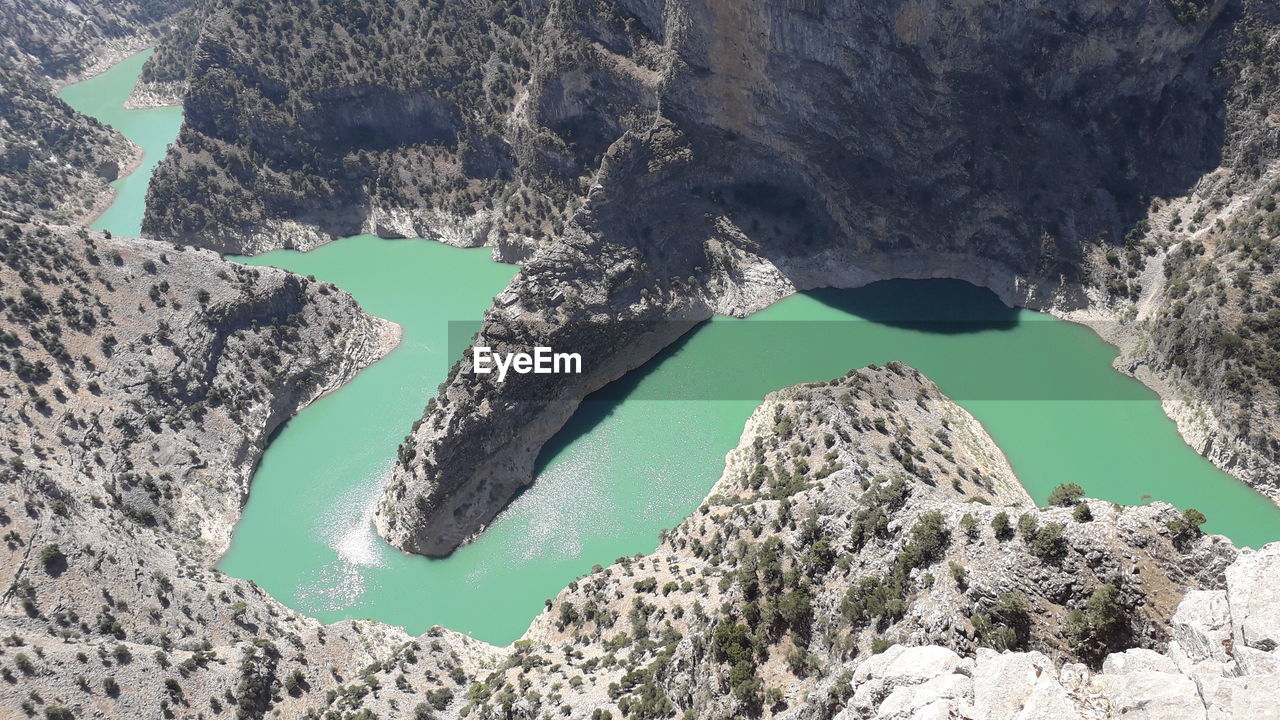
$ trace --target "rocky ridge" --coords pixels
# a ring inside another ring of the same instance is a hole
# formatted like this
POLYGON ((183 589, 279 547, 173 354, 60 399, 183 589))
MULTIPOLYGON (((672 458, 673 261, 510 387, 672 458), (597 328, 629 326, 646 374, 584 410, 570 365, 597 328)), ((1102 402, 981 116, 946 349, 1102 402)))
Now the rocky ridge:
MULTIPOLYGON (((75 716, 142 717, 215 715, 272 704, 269 676, 292 674, 291 686, 334 683, 409 647, 410 638, 393 629, 347 622, 327 628, 282 606, 253 585, 211 570, 230 540, 254 468, 273 430, 299 409, 390 350, 398 340, 398 327, 363 314, 351 298, 335 288, 273 269, 253 269, 220 260, 207 251, 7 218, 0 225, 0 346, 0 420, 9 431, 0 478, 3 592, 0 602, 1 705, 6 712, 55 713, 71 705, 75 716)), ((448 637, 449 649, 421 666, 445 673, 488 652, 462 637, 448 637)))
POLYGON ((1189 588, 1219 588, 1238 552, 1220 537, 1174 534, 1165 526, 1180 515, 1166 504, 1123 509, 1096 500, 1062 508, 1036 509, 981 426, 913 369, 894 364, 851 373, 842 379, 772 393, 752 416, 720 479, 699 511, 664 536, 656 552, 595 570, 557 597, 516 647, 517 654, 476 693, 501 716, 536 717, 567 704, 575 718, 599 709, 628 717, 831 717, 849 704, 857 675, 893 643, 915 646, 921 652, 970 656, 983 647, 1037 651, 1057 662, 1083 660, 1104 665, 1109 652, 1134 647, 1165 651, 1172 637, 1171 622, 1189 588), (1114 605, 1112 624, 1101 630, 1091 606, 1114 605), (1023 529, 1001 531, 998 514, 1023 529), (547 703, 546 686, 559 688, 547 703))

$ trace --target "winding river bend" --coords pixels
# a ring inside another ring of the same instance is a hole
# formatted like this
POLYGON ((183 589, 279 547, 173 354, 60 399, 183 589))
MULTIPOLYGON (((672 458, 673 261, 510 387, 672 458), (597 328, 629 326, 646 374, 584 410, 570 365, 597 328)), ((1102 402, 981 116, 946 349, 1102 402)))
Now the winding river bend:
MULTIPOLYGON (((1032 495, 1042 501, 1059 482, 1078 482, 1093 496, 1128 504, 1157 499, 1204 511, 1208 528, 1249 546, 1280 538, 1280 508, 1217 469, 1184 444, 1153 393, 1110 368, 1116 352, 1087 329, 1032 312, 1005 308, 987 291, 956 281, 891 281, 852 291, 820 291, 790 298, 744 321, 717 317, 639 370, 591 397, 543 453, 536 483, 508 507, 479 540, 441 561, 405 555, 382 543, 371 526, 371 509, 399 442, 448 371, 448 322, 476 320, 517 269, 492 263, 486 250, 459 250, 420 240, 382 240, 366 236, 344 239, 308 253, 279 252, 238 260, 317 276, 349 291, 368 312, 399 322, 405 330, 402 346, 340 390, 309 407, 281 429, 262 461, 232 547, 219 566, 229 574, 253 580, 291 606, 327 621, 367 616, 420 633, 436 623, 503 645, 517 638, 551 595, 598 563, 653 549, 660 529, 672 527, 697 507, 717 477, 748 416, 766 392, 789 384, 826 379, 863 365, 900 359, 920 369, 985 424, 1032 495)), ((118 234, 138 234, 150 171, 178 130, 180 110, 121 110, 146 57, 139 54, 100 76, 64 90, 66 102, 122 131, 148 152, 140 171, 119 182, 120 198, 94 225, 118 234)))

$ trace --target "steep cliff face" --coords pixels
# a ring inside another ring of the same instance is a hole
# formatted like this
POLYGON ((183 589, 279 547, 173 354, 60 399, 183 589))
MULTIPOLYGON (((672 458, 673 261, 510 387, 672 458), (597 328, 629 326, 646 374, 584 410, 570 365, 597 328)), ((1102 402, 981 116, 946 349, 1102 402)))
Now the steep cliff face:
MULTIPOLYGON (((527 79, 535 29, 546 15, 546 4, 537 0, 493 3, 467 0, 447 4, 404 1, 347 7, 322 2, 212 3, 192 64, 186 124, 175 147, 155 175, 144 232, 222 250, 251 253, 281 247, 307 248, 334 238, 369 230, 392 236, 425 235, 468 246, 489 242, 497 219, 526 205, 514 176, 515 159, 503 125, 527 79), (280 38, 267 46, 260 42, 267 36, 280 38)), ((540 221, 551 222, 539 204, 540 221)))
MULTIPOLYGON (((1230 90, 1223 167, 1205 176, 1185 196, 1153 201, 1141 230, 1159 248, 1141 279, 1142 291, 1132 310, 1134 330, 1122 362, 1156 387, 1163 387, 1167 410, 1178 420, 1189 442, 1218 464, 1280 502, 1280 313, 1280 123, 1275 111, 1280 98, 1280 8, 1259 5, 1238 24, 1224 71, 1237 77, 1230 90)), ((1125 263, 1108 257, 1106 266, 1114 276, 1125 263)))

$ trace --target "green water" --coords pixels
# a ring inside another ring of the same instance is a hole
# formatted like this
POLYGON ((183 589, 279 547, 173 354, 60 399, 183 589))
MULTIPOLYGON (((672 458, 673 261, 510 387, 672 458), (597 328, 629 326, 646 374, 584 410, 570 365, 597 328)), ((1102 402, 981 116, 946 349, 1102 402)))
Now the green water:
POLYGON ((143 161, 136 171, 111 183, 117 192, 117 199, 90 227, 126 236, 139 236, 148 185, 152 172, 163 157, 167 147, 176 136, 182 121, 182 108, 175 107, 141 110, 125 110, 122 105, 132 90, 146 60, 153 51, 147 50, 130 57, 104 73, 89 80, 66 87, 59 95, 72 108, 118 130, 144 151, 143 161))
POLYGON ((333 282, 352 293, 367 311, 400 323, 406 333, 401 347, 334 394, 320 400, 287 424, 263 457, 245 514, 221 568, 232 575, 252 579, 289 605, 325 620, 367 616, 420 632, 437 623, 499 644, 514 641, 552 595, 593 565, 654 548, 658 530, 674 526, 697 506, 722 470, 724 454, 735 445, 745 420, 767 391, 798 382, 831 378, 853 367, 899 359, 923 370, 986 425, 1032 494, 1042 501, 1058 482, 1079 482, 1092 495, 1130 504, 1154 498, 1201 509, 1210 517, 1208 528, 1251 546, 1280 538, 1280 508, 1211 466, 1183 443, 1152 393, 1109 367, 1116 353, 1087 330, 1035 313, 1005 309, 988 292, 953 281, 883 283, 858 290, 820 292, 793 297, 746 320, 721 318, 705 324, 640 370, 590 398, 542 455, 536 483, 509 506, 479 540, 442 561, 409 556, 387 547, 373 532, 369 515, 398 444, 448 370, 448 321, 476 320, 515 270, 489 262, 486 251, 464 251, 417 240, 390 241, 357 236, 305 253, 279 252, 241 261, 282 267, 333 282))

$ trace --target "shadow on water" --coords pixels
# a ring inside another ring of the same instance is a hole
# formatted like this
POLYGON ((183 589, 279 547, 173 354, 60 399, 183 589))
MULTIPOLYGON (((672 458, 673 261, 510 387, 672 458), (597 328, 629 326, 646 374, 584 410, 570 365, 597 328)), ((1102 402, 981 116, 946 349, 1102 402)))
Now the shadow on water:
POLYGON ((534 476, 542 473, 548 463, 574 442, 590 433, 615 412, 616 408, 633 396, 641 383, 664 363, 682 350, 707 324, 701 323, 666 347, 639 367, 586 397, 568 421, 542 448, 535 463, 534 476))
POLYGON ((848 314, 853 317, 892 327, 913 330, 933 334, 952 335, 990 330, 1009 331, 1018 327, 1019 310, 1004 305, 991 291, 961 280, 934 279, 930 280, 885 280, 852 290, 828 288, 811 291, 805 294, 832 308, 848 314))
MULTIPOLYGON (((831 321, 795 321, 787 322, 735 322, 714 326, 703 322, 636 369, 588 396, 562 429, 544 445, 535 464, 535 476, 545 470, 549 462, 583 436, 587 436, 609 418, 624 401, 642 399, 699 399, 699 393, 715 385, 713 393, 700 399, 754 399, 777 387, 761 387, 762 378, 786 373, 780 368, 772 368, 773 361, 748 357, 747 348, 754 346, 801 346, 807 343, 819 343, 832 335, 831 321), (686 369, 686 374, 715 373, 715 377, 692 383, 696 388, 659 383, 655 388, 643 388, 644 382, 702 332, 713 333, 721 346, 737 348, 738 368, 711 364, 686 369)), ((941 335, 952 335, 992 330, 1011 331, 1018 327, 1019 310, 1005 306, 991 291, 957 279, 886 280, 855 289, 818 289, 804 294, 846 315, 851 322, 867 321, 885 326, 941 335)))

